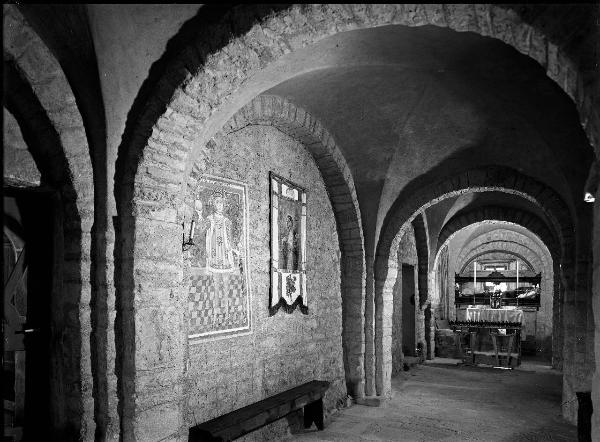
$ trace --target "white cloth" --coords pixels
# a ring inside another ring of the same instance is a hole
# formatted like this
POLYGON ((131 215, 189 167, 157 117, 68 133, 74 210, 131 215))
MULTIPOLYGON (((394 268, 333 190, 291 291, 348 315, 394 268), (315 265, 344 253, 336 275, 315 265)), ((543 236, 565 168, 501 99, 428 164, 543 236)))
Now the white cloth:
POLYGON ((207 217, 209 224, 206 235, 207 270, 214 273, 230 273, 234 271, 235 267, 233 254, 234 250, 231 244, 232 240, 231 236, 232 224, 230 220, 221 214, 215 213, 207 217))
POLYGON ((466 317, 467 321, 475 321, 498 322, 510 322, 523 323, 523 310, 494 309, 468 308, 467 309, 466 317))

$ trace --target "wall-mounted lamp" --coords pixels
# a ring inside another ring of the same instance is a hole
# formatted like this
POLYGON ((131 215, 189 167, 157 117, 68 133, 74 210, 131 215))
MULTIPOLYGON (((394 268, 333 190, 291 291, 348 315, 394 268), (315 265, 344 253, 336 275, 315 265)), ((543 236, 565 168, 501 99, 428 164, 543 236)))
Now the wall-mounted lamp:
POLYGON ((182 224, 183 233, 181 234, 183 235, 182 242, 182 251, 186 251, 190 249, 195 244, 193 241, 194 234, 195 228, 195 220, 192 220, 190 225, 190 229, 187 240, 186 241, 185 224, 185 220, 182 224))
POLYGON ((584 189, 584 202, 595 202, 595 195, 597 191, 600 179, 600 164, 598 161, 594 161, 591 166, 586 183, 584 189))
POLYGON ((589 192, 585 192, 584 198, 584 202, 594 202, 595 200, 595 199, 594 195, 589 192))

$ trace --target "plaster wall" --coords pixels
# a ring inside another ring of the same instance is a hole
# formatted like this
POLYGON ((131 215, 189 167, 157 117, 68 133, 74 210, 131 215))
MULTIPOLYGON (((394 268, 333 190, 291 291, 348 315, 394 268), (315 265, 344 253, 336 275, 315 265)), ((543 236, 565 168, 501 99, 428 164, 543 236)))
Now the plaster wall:
POLYGON ((168 42, 177 32, 185 22, 196 14, 201 5, 153 4, 88 4, 87 9, 100 76, 100 81, 106 117, 107 149, 108 203, 109 213, 114 215, 113 180, 118 147, 121 142, 129 112, 154 62, 160 59, 167 47, 168 42))
MULTIPOLYGON (((249 126, 241 130, 215 138, 217 142, 208 144, 208 163, 204 173, 245 182, 248 186, 249 228, 249 266, 252 313, 252 333, 248 335, 189 344, 185 379, 184 422, 189 426, 208 420, 308 381, 316 379, 332 381, 332 385, 325 398, 327 412, 345 403, 346 395, 342 349, 342 311, 340 285, 340 252, 334 216, 325 187, 314 161, 303 145, 270 126, 249 126), (298 308, 290 315, 281 310, 271 317, 268 310, 270 279, 270 214, 269 171, 273 171, 307 189, 307 292, 310 313, 304 316, 298 308)), ((267 434, 284 437, 290 425, 285 418, 248 436, 252 440, 259 439, 267 434)))

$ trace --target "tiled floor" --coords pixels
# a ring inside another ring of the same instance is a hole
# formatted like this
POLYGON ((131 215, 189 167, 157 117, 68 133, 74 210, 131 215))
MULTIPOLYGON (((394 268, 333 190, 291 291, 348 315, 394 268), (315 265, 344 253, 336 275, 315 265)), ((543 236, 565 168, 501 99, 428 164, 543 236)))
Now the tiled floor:
POLYGON ((527 370, 499 370, 490 368, 470 367, 434 363, 415 367, 403 374, 403 378, 393 379, 393 398, 380 408, 355 405, 336 414, 325 430, 320 433, 313 428, 307 432, 295 435, 293 440, 304 441, 490 441, 514 442, 537 441, 577 441, 576 427, 563 420, 560 412, 561 390, 561 375, 544 367, 527 366, 527 370))

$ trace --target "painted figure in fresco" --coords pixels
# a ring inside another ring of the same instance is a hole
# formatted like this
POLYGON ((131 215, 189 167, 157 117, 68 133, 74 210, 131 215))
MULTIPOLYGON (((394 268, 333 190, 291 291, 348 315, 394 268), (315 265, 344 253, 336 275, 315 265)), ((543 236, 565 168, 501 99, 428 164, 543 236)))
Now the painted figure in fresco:
POLYGON ((204 236, 205 240, 204 247, 197 247, 193 248, 193 256, 200 267, 204 267, 209 273, 230 273, 239 270, 235 257, 239 257, 240 253, 238 249, 233 246, 234 241, 232 233, 232 222, 224 213, 225 199, 223 194, 216 192, 210 200, 211 205, 214 207, 214 212, 204 218, 203 211, 203 203, 199 198, 195 200, 194 207, 194 213, 192 219, 194 227, 193 237, 196 238, 196 244, 199 244, 198 239, 204 236))
POLYGON ((224 215, 224 210, 225 200, 223 195, 218 193, 213 196, 212 201, 215 211, 206 218, 207 223, 206 228, 206 267, 208 271, 215 273, 230 273, 239 268, 235 263, 234 256, 240 256, 240 251, 233 247, 232 224, 230 219, 224 215))
POLYGON ((287 269, 297 270, 298 252, 298 243, 297 234, 292 216, 287 215, 286 220, 286 227, 283 232, 281 240, 283 256, 284 261, 282 266, 287 269))
MULTIPOLYGON (((197 245, 198 240, 204 235, 207 227, 207 223, 203 215, 203 203, 199 198, 194 201, 194 210, 191 221, 192 225, 191 238, 197 245)), ((193 265, 204 268, 206 265, 206 251, 205 247, 196 246, 191 248, 189 253, 193 259, 193 265)))

